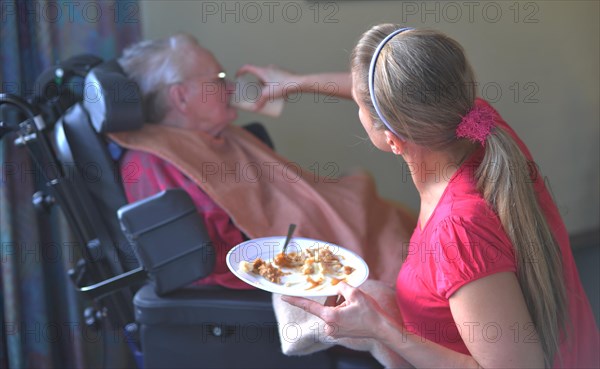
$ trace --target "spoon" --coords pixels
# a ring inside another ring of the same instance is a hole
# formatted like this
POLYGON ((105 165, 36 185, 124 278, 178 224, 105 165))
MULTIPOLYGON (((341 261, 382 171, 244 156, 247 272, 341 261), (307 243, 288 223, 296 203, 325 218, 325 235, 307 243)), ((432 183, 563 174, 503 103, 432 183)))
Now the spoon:
POLYGON ((285 242, 281 253, 285 255, 287 247, 288 246, 296 227, 296 225, 294 224, 290 224, 285 242))

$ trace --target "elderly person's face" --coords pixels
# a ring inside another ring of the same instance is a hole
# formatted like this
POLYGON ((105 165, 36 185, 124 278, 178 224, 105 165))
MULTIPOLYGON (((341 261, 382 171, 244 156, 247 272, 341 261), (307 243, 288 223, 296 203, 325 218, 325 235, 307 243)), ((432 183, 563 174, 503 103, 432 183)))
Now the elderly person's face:
POLYGON ((216 136, 229 124, 237 118, 237 111, 228 103, 235 87, 222 77, 223 69, 211 53, 202 47, 193 46, 186 57, 190 58, 187 63, 186 80, 179 84, 171 93, 172 107, 179 110, 183 117, 183 128, 202 131, 216 136))

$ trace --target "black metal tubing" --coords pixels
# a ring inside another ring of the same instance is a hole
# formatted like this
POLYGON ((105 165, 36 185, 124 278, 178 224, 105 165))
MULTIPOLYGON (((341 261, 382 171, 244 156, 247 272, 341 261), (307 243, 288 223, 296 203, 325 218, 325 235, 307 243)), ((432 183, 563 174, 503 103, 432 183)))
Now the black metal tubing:
POLYGON ((148 278, 147 272, 141 267, 135 269, 92 285, 78 288, 78 289, 83 295, 93 299, 97 299, 111 294, 119 290, 144 281, 148 278))
MULTIPOLYGON (((46 179, 48 187, 52 188, 53 192, 75 235, 81 246, 82 254, 86 262, 86 271, 92 281, 103 281, 110 280, 115 273, 107 266, 107 260, 99 259, 90 253, 87 245, 90 240, 97 239, 97 233, 103 231, 96 228, 102 225, 80 219, 82 214, 89 214, 85 206, 90 204, 82 198, 80 191, 67 181, 60 162, 53 151, 45 134, 38 128, 37 124, 44 124, 43 119, 36 108, 20 97, 10 94, 0 93, 0 105, 5 104, 14 105, 26 114, 27 119, 11 129, 20 136, 20 140, 28 149, 31 157, 46 179), (48 171, 43 168, 57 168, 57 171, 48 171)), ((89 296, 95 296, 96 302, 109 310, 108 316, 114 326, 123 328, 127 324, 135 320, 133 309, 131 305, 132 297, 131 291, 122 290, 107 296, 103 293, 97 296, 90 292, 90 285, 85 292, 89 296)), ((134 280, 138 280, 142 274, 138 274, 134 280)), ((104 251, 110 250, 105 243, 104 251)), ((99 291, 106 291, 106 286, 99 291)), ((102 241, 106 242, 105 236, 102 241)))

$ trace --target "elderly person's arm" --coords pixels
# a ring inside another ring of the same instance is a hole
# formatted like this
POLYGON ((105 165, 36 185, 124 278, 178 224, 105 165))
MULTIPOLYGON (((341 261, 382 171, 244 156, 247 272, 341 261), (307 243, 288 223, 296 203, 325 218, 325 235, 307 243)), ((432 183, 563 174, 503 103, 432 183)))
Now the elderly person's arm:
POLYGON ((299 75, 286 71, 274 66, 262 67, 251 65, 245 65, 237 71, 237 76, 248 73, 256 75, 260 82, 264 84, 263 93, 255 106, 258 111, 269 99, 283 98, 298 93, 316 93, 343 98, 351 99, 352 80, 349 72, 339 72, 299 75))

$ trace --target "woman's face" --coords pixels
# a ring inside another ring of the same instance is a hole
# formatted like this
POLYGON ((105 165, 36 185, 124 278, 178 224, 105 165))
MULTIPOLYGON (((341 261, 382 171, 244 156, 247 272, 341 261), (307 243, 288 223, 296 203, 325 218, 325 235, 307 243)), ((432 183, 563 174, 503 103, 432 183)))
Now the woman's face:
POLYGON ((359 118, 372 143, 379 149, 386 152, 390 152, 391 150, 388 144, 384 133, 384 129, 375 128, 367 106, 363 102, 361 94, 368 93, 368 91, 361 91, 364 90, 356 87, 360 84, 356 82, 356 78, 353 72, 352 77, 352 95, 359 108, 358 113, 359 118))

